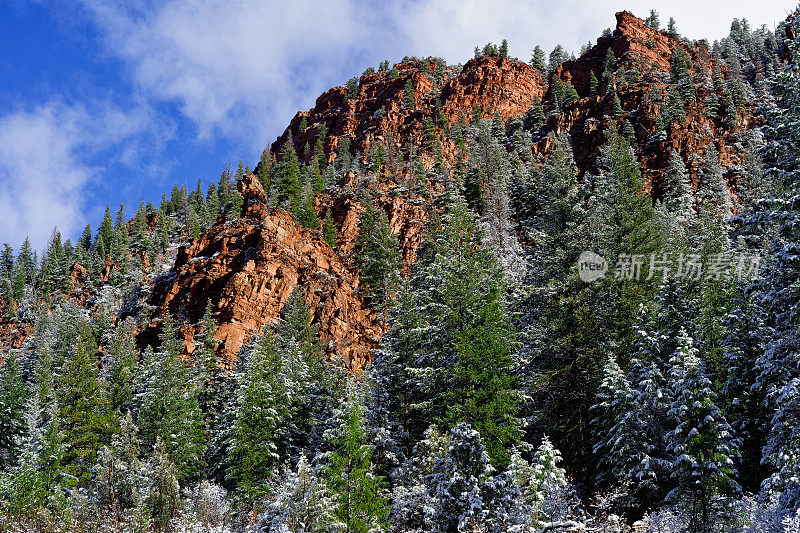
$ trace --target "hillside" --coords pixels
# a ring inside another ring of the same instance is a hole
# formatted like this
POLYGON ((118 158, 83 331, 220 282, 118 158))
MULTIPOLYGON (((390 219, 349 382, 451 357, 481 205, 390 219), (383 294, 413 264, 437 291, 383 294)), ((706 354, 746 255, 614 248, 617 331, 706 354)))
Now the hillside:
POLYGON ((28 246, 0 255, 0 516, 7 518, 0 530, 188 530, 202 523, 221 531, 628 531, 635 521, 643 531, 758 531, 798 522, 797 471, 797 191, 794 123, 800 91, 791 60, 797 42, 794 18, 774 32, 736 20, 722 42, 692 41, 624 10, 616 15, 616 25, 575 58, 556 48, 548 61, 535 52, 529 63, 508 56, 506 44, 488 44, 463 65, 448 65, 440 58, 407 58, 391 67, 388 62, 320 95, 311 110, 298 112, 256 163, 225 168, 218 182, 191 190, 177 186, 156 206, 142 202, 131 220, 122 206, 74 244, 56 232, 40 259, 28 246))

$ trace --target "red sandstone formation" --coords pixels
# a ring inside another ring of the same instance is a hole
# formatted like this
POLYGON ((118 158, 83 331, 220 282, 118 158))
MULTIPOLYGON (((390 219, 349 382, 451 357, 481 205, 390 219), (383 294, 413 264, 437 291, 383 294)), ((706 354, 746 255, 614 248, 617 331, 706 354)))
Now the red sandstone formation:
MULTIPOLYGON (((545 88, 540 73, 529 65, 498 57, 487 57, 468 61, 459 74, 447 69, 450 78, 435 85, 432 65, 426 73, 421 70, 422 62, 410 62, 396 65, 398 75, 395 79, 388 72, 361 76, 357 98, 348 100, 345 87, 332 88, 320 96, 311 110, 297 113, 285 131, 271 147, 273 153, 278 154, 284 143, 292 136, 297 153, 309 159, 310 153, 303 152, 306 146, 313 148, 323 124, 327 132, 326 153, 333 153, 343 137, 350 137, 352 141, 351 150, 368 155, 374 142, 392 143, 405 148, 422 145, 424 121, 429 119, 441 128, 440 114, 448 124, 457 123, 460 116, 469 121, 477 105, 483 117, 490 117, 497 111, 505 121, 525 112, 532 106, 534 98, 543 98, 545 88), (404 107, 405 88, 409 79, 413 83, 415 105, 413 109, 404 107), (307 127, 300 132, 300 124, 306 119, 307 127)), ((442 137, 445 158, 451 155, 452 148, 442 137)))
MULTIPOLYGON (((581 98, 567 107, 562 113, 550 119, 547 130, 556 134, 569 133, 572 139, 576 162, 581 171, 595 172, 599 150, 604 141, 604 133, 611 119, 614 93, 601 90, 599 96, 589 96, 589 81, 591 73, 602 81, 606 53, 610 48, 616 56, 614 86, 623 106, 624 116, 616 121, 619 127, 626 119, 633 126, 639 148, 638 153, 647 187, 656 198, 660 197, 661 182, 671 150, 676 150, 686 162, 695 186, 698 182, 698 174, 708 143, 713 142, 719 152, 723 168, 744 162, 745 154, 733 147, 736 134, 753 125, 751 112, 740 113, 738 129, 732 130, 725 125, 721 117, 713 117, 707 112, 705 101, 714 91, 711 79, 713 72, 712 58, 705 47, 669 37, 649 27, 629 12, 616 13, 617 27, 611 36, 598 38, 597 45, 576 60, 564 62, 552 75, 573 83, 581 98), (680 46, 691 61, 690 73, 695 84, 696 100, 685 102, 686 119, 682 124, 674 123, 667 129, 665 139, 653 141, 658 115, 665 109, 668 90, 672 86, 670 76, 673 55, 680 46)), ((545 137, 533 150, 546 154, 552 141, 545 137)), ((728 174, 729 183, 735 191, 736 177, 728 174)))
MULTIPOLYGON (((172 273, 156 282, 150 302, 159 305, 161 316, 167 311, 193 325, 200 320, 210 300, 218 326, 216 337, 221 341, 221 349, 229 356, 235 354, 250 337, 267 323, 276 321, 283 306, 298 285, 305 294, 314 323, 318 325, 321 340, 326 343, 329 356, 338 355, 353 369, 362 369, 385 331, 381 319, 364 305, 358 293, 359 281, 357 272, 347 266, 341 256, 332 250, 319 236, 303 228, 287 213, 279 209, 270 212, 266 209, 264 192, 255 176, 249 174, 238 185, 246 201, 242 218, 234 222, 215 226, 186 248, 181 248, 172 273)), ((152 342, 157 323, 139 336, 145 342, 152 342)), ((182 335, 188 341, 194 332, 187 331, 182 335)))

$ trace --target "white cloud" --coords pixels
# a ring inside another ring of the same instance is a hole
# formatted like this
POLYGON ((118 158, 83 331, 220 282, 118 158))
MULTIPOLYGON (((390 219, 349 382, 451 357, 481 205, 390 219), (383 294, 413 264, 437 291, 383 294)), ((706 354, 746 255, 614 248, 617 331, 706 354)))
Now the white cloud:
POLYGON ((85 187, 98 178, 103 168, 92 165, 91 161, 104 154, 111 161, 122 161, 127 157, 133 159, 128 151, 135 145, 134 136, 152 127, 149 111, 143 107, 127 112, 107 103, 98 104, 89 108, 80 105, 70 106, 57 100, 31 110, 19 110, 0 117, 0 236, 0 242, 8 242, 18 246, 27 234, 36 249, 41 249, 48 239, 55 225, 65 237, 73 236, 85 223, 83 212, 85 187), (132 141, 122 147, 123 141, 132 141))
POLYGON ((130 66, 135 82, 150 98, 178 103, 183 114, 196 124, 202 137, 222 135, 245 141, 248 150, 257 150, 280 133, 297 110, 310 108, 318 94, 386 58, 397 60, 406 55, 441 55, 452 63, 468 60, 475 45, 508 38, 512 54, 526 60, 535 44, 540 44, 549 52, 558 43, 575 52, 587 41, 594 42, 604 27, 614 27, 614 12, 626 8, 644 17, 651 7, 661 11, 664 22, 674 15, 682 32, 693 38, 717 38, 725 34, 733 17, 749 17, 753 23, 770 23, 784 18, 787 8, 785 2, 738 0, 711 2, 652 0, 605 1, 499 0, 441 0, 382 2, 355 0, 306 1, 222 0, 142 0, 134 3, 117 0, 82 0, 104 37, 109 53, 121 58, 130 66))
POLYGON ((245 0, 235 2, 171 1, 132 10, 104 0, 85 0, 85 4, 103 33, 110 52, 119 56, 130 64, 135 82, 149 95, 163 101, 177 101, 183 114, 197 124, 202 137, 212 137, 220 134, 249 139, 257 146, 263 146, 269 136, 277 135, 276 124, 285 124, 298 108, 309 105, 319 92, 330 86, 333 80, 340 83, 342 66, 363 43, 358 42, 365 28, 357 22, 362 18, 355 4, 347 0, 336 0, 322 3, 245 0))

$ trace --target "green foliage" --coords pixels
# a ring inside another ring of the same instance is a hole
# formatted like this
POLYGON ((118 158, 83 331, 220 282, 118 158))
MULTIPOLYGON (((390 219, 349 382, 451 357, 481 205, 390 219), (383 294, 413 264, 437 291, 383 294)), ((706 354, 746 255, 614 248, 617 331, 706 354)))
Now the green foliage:
POLYGON ((203 455, 205 448, 204 422, 186 366, 181 357, 183 344, 176 337, 173 320, 168 314, 164 319, 162 332, 160 336, 161 346, 158 352, 146 351, 143 357, 141 370, 137 384, 138 393, 136 399, 136 419, 144 446, 151 448, 161 441, 168 459, 175 464, 178 479, 182 481, 196 480, 204 470, 203 455))
POLYGON ((405 84, 403 92, 404 96, 403 104, 406 109, 415 109, 416 105, 414 90, 413 78, 409 77, 405 84))
MULTIPOLYGON (((513 375, 512 349, 515 344, 515 333, 505 307, 503 279, 492 254, 482 246, 480 234, 463 200, 457 199, 444 218, 444 228, 428 237, 429 247, 412 279, 412 292, 406 294, 401 302, 399 312, 409 320, 414 317, 417 322, 411 331, 400 330, 397 334, 407 346, 403 351, 417 354, 408 361, 399 353, 400 362, 411 369, 417 407, 443 427, 450 428, 461 422, 468 423, 480 431, 493 462, 501 467, 508 462, 509 446, 520 438, 519 422, 516 417, 518 396, 513 375)), ((405 328, 402 321, 396 328, 405 328)))
POLYGON ((612 102, 612 116, 615 118, 621 118, 624 114, 624 112, 619 95, 616 91, 612 102))
POLYGON ((22 448, 22 438, 27 430, 24 418, 25 406, 28 393, 22 378, 22 370, 14 352, 8 354, 0 369, 0 472, 5 470, 12 466, 17 464, 22 448))
POLYGON ((503 58, 508 58, 508 41, 505 39, 503 39, 500 46, 498 51, 498 55, 503 58))
POLYGON ((386 530, 388 524, 389 506, 386 498, 381 495, 383 482, 380 477, 373 474, 371 465, 372 449, 367 443, 367 433, 365 429, 363 407, 355 387, 351 384, 338 428, 331 433, 329 438, 334 451, 330 453, 323 474, 324 478, 333 497, 334 506, 333 515, 343 523, 345 532, 361 533, 386 530))
POLYGON ((598 96, 598 81, 595 75, 594 71, 591 71, 589 81, 589 92, 590 96, 598 96))
POLYGON ((289 401, 285 384, 280 381, 283 355, 273 336, 269 333, 260 337, 244 359, 242 371, 237 375, 238 389, 236 395, 236 415, 232 428, 232 441, 229 448, 227 476, 239 490, 244 501, 251 508, 259 509, 269 491, 269 483, 280 460, 278 449, 280 439, 284 438, 282 427, 289 415, 289 401))
POLYGON ((400 251, 397 240, 392 234, 388 218, 384 210, 371 201, 367 201, 359 225, 359 230, 354 248, 358 264, 362 292, 370 305, 385 312, 391 303, 391 299, 399 284, 400 251))
POLYGON ((544 73, 546 68, 545 61, 545 53, 539 45, 536 45, 532 52, 532 56, 530 61, 530 65, 539 71, 544 73))
POLYGON ((328 244, 331 248, 335 248, 337 241, 337 229, 334 221, 332 217, 332 209, 328 208, 326 215, 323 222, 323 238, 328 244))
POLYGON ((556 45, 552 52, 549 54, 548 63, 548 70, 551 72, 556 70, 562 63, 568 59, 568 55, 561 45, 556 45))
POLYGON ((571 81, 568 81, 565 86, 564 97, 564 106, 568 105, 573 102, 579 98, 577 91, 573 85, 571 81))
POLYGON ((655 10, 651 9, 648 16, 644 21, 647 26, 655 30, 660 30, 659 13, 655 10))
MULTIPOLYGON (((256 168, 255 173, 265 191, 269 191, 271 189, 271 185, 269 181, 269 170, 271 165, 269 149, 265 148, 262 152, 259 163, 256 168)), ((209 194, 211 193, 211 189, 209 187, 209 194)))
POLYGON ((58 414, 63 432, 64 455, 63 464, 68 475, 75 478, 81 486, 87 486, 100 446, 109 443, 114 420, 109 401, 106 384, 99 380, 97 362, 91 357, 83 343, 79 340, 76 345, 72 356, 67 359, 57 382, 57 397, 60 410, 58 414))
POLYGON ((524 123, 526 128, 534 130, 539 130, 545 123, 546 119, 542 103, 538 97, 534 97, 533 105, 526 114, 524 123))
POLYGON ((667 35, 671 37, 672 38, 678 38, 679 36, 677 29, 675 20, 671 17, 670 17, 668 22, 667 29, 667 35))
POLYGON ((96 239, 101 241, 106 251, 110 250, 111 248, 114 235, 114 226, 109 206, 106 206, 105 214, 103 220, 100 225, 98 230, 98 234, 96 239))
POLYGON ((302 199, 302 181, 299 162, 291 139, 284 144, 278 171, 275 193, 276 200, 279 205, 288 205, 290 210, 296 213, 300 206, 302 199))
POLYGON ((616 57, 612 48, 608 48, 604 59, 603 78, 609 81, 614 71, 614 67, 616 62, 616 57))

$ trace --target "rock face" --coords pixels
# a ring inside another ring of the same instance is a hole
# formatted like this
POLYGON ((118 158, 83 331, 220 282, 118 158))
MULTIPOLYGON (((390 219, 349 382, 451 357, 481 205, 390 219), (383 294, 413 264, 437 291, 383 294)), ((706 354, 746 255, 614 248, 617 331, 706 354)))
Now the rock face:
POLYGON ((33 325, 29 323, 0 321, 0 354, 6 353, 11 349, 20 348, 26 339, 33 334, 34 330, 33 325))
MULTIPOLYGON (((546 90, 540 72, 528 65, 499 57, 486 57, 469 60, 458 75, 449 67, 437 76, 434 64, 426 67, 419 61, 396 64, 397 78, 388 72, 363 75, 360 79, 357 96, 350 100, 344 87, 332 88, 320 96, 311 110, 297 113, 285 131, 270 148, 277 155, 286 141, 292 137, 297 152, 309 159, 312 152, 303 153, 306 146, 313 148, 323 127, 328 132, 324 147, 330 158, 344 136, 352 139, 351 150, 368 155, 374 142, 381 142, 406 147, 422 145, 425 121, 430 120, 441 127, 441 119, 450 124, 456 123, 460 116, 468 121, 477 109, 482 117, 491 117, 497 111, 505 121, 529 110, 536 98, 542 98, 546 90), (405 106, 405 90, 410 80, 414 90, 414 108, 405 106), (305 121, 306 127, 301 131, 301 124, 305 121)), ((443 155, 451 158, 454 146, 441 136, 443 155)))
MULTIPOLYGON (((327 346, 329 356, 338 355, 353 369, 362 369, 384 332, 383 320, 364 305, 358 293, 359 281, 357 272, 347 267, 341 257, 316 235, 303 228, 287 213, 279 209, 269 213, 264 202, 266 198, 258 180, 251 173, 238 185, 245 199, 243 217, 235 222, 214 226, 189 246, 180 250, 175 266, 169 274, 156 281, 150 303, 158 306, 162 317, 167 311, 190 324, 198 323, 210 301, 218 325, 217 338, 221 341, 220 349, 231 358, 250 337, 267 323, 277 320, 283 306, 298 285, 308 301, 313 321, 318 325, 321 339, 327 346)), ((142 343, 153 342, 159 326, 157 322, 138 336, 142 343)), ((183 330, 188 352, 192 350, 190 340, 194 330, 183 330)))
MULTIPOLYGON (((430 200, 395 193, 404 178, 402 167, 392 167, 393 153, 415 150, 427 167, 434 165, 434 155, 425 144, 425 124, 434 131, 443 164, 453 163, 457 154, 455 143, 446 133, 452 125, 475 116, 490 117, 497 113, 506 121, 527 112, 538 98, 544 100, 546 112, 553 109, 551 90, 539 72, 528 65, 496 56, 470 60, 460 72, 418 60, 396 65, 394 71, 362 75, 354 95, 341 86, 322 93, 311 110, 298 113, 270 149, 275 158, 290 139, 301 159, 308 161, 324 130, 323 150, 330 162, 344 138, 349 138, 352 153, 367 157, 377 142, 389 152, 383 173, 366 179, 350 171, 341 178, 336 193, 331 189, 314 197, 314 207, 320 219, 330 211, 338 229, 337 250, 332 250, 317 231, 304 230, 286 211, 268 209, 263 188, 251 173, 238 184, 245 201, 241 220, 218 223, 180 252, 174 268, 155 282, 149 303, 157 307, 153 323, 138 336, 141 344, 156 343, 161 319, 168 311, 179 319, 188 352, 193 349, 192 338, 209 301, 219 326, 217 336, 228 360, 265 324, 278 320, 283 306, 297 286, 303 291, 329 357, 340 356, 354 372, 363 368, 386 330, 381 317, 365 306, 359 294, 359 274, 350 256, 357 233, 361 205, 353 192, 368 187, 387 214, 402 251, 406 275, 414 263, 426 220, 434 208, 430 200), (408 105, 407 87, 413 87, 413 106, 408 105)), ((627 12, 619 12, 615 31, 578 59, 564 63, 550 76, 550 88, 554 77, 574 84, 580 97, 557 113, 551 113, 545 126, 533 135, 535 154, 547 154, 554 134, 568 133, 572 140, 576 162, 583 175, 596 173, 599 150, 611 121, 620 126, 630 122, 648 188, 655 198, 661 195, 661 182, 671 149, 680 152, 697 185, 698 173, 708 143, 714 143, 724 167, 734 168, 746 158, 739 134, 707 109, 707 101, 723 92, 712 83, 713 65, 707 49, 661 34, 627 12), (685 104, 686 119, 656 136, 658 116, 666 106, 668 90, 674 86, 669 72, 676 49, 682 48, 691 61, 690 73, 698 96, 685 104), (616 56, 613 71, 597 95, 590 95, 590 74, 602 81, 608 49, 616 56), (612 117, 614 97, 619 95, 624 116, 612 117)), ((738 114, 738 131, 753 125, 750 108, 738 114)), ((732 191, 737 184, 734 172, 727 172, 732 191)))
MULTIPOLYGON (((624 112, 617 124, 629 122, 634 130, 642 172, 646 179, 646 187, 656 199, 661 197, 663 176, 671 150, 677 151, 686 163, 695 188, 699 180, 698 174, 709 143, 714 143, 731 188, 735 192, 737 180, 735 170, 747 157, 741 147, 741 133, 753 125, 752 110, 748 109, 738 115, 738 127, 734 129, 726 125, 723 118, 708 112, 707 100, 713 96, 724 98, 724 92, 713 87, 713 63, 707 48, 669 37, 649 27, 629 12, 616 13, 617 25, 611 36, 599 38, 596 45, 578 59, 563 63, 552 75, 574 85, 581 98, 571 104, 561 113, 549 119, 547 130, 556 134, 568 133, 572 140, 576 163, 582 172, 596 172, 599 149, 604 141, 604 134, 613 114, 614 94, 619 96, 624 112), (654 138, 658 116, 667 106, 669 88, 674 87, 670 75, 673 56, 678 48, 683 49, 691 64, 690 72, 697 97, 684 103, 686 119, 683 123, 673 122, 660 139, 654 138), (614 84, 616 92, 601 89, 599 95, 590 95, 589 82, 592 72, 602 85, 605 57, 610 48, 616 57, 614 84)), ((546 137, 534 147, 535 152, 547 153, 552 141, 546 137)))

